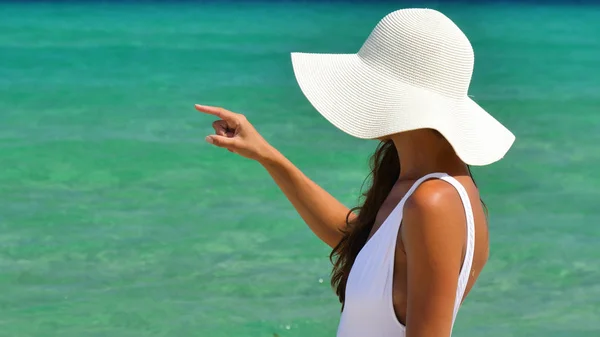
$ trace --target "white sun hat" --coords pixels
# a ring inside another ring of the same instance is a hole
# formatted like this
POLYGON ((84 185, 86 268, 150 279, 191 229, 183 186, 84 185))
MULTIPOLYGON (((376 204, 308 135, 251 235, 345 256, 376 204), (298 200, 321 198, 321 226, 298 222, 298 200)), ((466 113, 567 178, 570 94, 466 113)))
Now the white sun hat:
POLYGON ((292 53, 292 60, 295 76, 303 93, 318 112, 339 129, 355 137, 366 139, 374 139, 401 132, 425 128, 436 129, 447 139, 461 159, 468 165, 486 165, 500 160, 514 143, 515 136, 469 97, 468 90, 473 69, 474 57, 472 46, 462 31, 446 15, 431 9, 403 9, 388 14, 379 22, 357 54, 334 54, 292 53))

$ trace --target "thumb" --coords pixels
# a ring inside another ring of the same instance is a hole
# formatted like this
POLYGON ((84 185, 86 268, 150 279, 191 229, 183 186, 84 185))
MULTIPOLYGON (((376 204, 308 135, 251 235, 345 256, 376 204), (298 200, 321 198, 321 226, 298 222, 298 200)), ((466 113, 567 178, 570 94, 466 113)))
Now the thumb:
POLYGON ((235 140, 232 138, 224 136, 216 135, 210 135, 205 138, 207 142, 216 146, 224 148, 231 149, 233 148, 235 144, 235 140))

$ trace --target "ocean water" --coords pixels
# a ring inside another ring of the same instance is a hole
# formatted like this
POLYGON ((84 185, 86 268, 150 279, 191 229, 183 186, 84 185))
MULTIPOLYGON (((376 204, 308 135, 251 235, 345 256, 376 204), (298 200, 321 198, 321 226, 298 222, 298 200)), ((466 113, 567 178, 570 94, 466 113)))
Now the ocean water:
POLYGON ((392 10, 417 5, 440 9, 457 22, 471 39, 477 56, 471 96, 517 134, 517 142, 503 161, 474 171, 490 213, 491 258, 479 281, 460 311, 453 336, 520 336, 569 337, 600 336, 600 174, 600 61, 600 8, 588 6, 503 4, 487 5, 432 3, 252 3, 104 4, 0 3, 0 290, 0 337, 249 336, 334 336, 340 308, 329 284, 328 248, 311 233, 261 166, 206 144, 203 138, 212 131, 210 117, 194 112, 193 103, 222 106, 246 114, 260 132, 319 184, 349 206, 355 205, 374 142, 353 139, 326 123, 303 97, 293 77, 289 54, 293 51, 355 53, 378 20, 392 10))

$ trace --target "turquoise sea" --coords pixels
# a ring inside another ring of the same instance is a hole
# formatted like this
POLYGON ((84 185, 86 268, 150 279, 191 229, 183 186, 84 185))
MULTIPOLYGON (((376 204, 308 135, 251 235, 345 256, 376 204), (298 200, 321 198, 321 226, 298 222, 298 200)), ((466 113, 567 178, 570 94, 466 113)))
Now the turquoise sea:
POLYGON ((289 54, 293 51, 355 53, 379 19, 397 8, 420 6, 440 9, 458 23, 470 38, 477 54, 471 96, 517 134, 517 141, 504 161, 474 171, 490 213, 491 259, 458 316, 453 336, 478 337, 600 337, 600 70, 600 7, 559 5, 411 3, 148 3, 0 3, 0 337, 10 337, 299 336, 334 336, 341 308, 329 286, 328 248, 314 237, 261 166, 204 143, 213 119, 195 112, 193 103, 222 106, 246 114, 261 133, 312 178, 349 206, 355 205, 374 142, 353 139, 328 124, 306 101, 294 80, 289 54))

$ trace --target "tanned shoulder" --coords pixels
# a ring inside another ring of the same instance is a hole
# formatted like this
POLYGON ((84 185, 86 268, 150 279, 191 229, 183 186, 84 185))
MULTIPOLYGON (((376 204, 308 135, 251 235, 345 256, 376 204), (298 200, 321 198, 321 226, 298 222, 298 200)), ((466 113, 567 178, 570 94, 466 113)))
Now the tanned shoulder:
POLYGON ((442 180, 435 179, 423 182, 407 200, 404 207, 401 233, 407 260, 407 336, 429 337, 438 336, 450 336, 454 305, 466 233, 466 218, 460 196, 452 185, 442 180))

